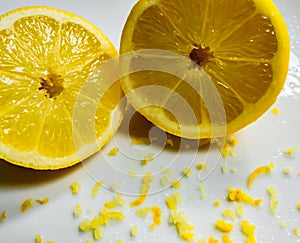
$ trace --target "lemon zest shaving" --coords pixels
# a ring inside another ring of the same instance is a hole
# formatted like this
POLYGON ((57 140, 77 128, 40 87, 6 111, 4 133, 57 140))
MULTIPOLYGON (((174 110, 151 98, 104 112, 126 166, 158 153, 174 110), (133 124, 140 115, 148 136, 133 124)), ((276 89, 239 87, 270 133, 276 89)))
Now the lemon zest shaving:
POLYGON ((264 199, 258 199, 256 200, 254 199, 250 196, 244 192, 240 189, 235 189, 231 187, 229 187, 228 190, 228 201, 233 202, 242 202, 255 206, 259 206, 263 200, 264 199))
POLYGON ((244 216, 245 212, 244 213, 244 209, 242 205, 237 205, 235 209, 236 213, 237 216, 240 217, 244 216))
POLYGON ((24 212, 28 210, 33 207, 34 201, 32 198, 30 198, 26 199, 22 204, 21 207, 21 211, 24 212))
POLYGON ((130 233, 131 237, 135 237, 137 235, 138 231, 138 226, 132 226, 130 230, 130 233))
POLYGON ((196 165, 196 169, 199 170, 208 170, 208 166, 207 165, 203 163, 200 163, 196 165))
POLYGON ((40 234, 36 234, 35 237, 35 239, 36 243, 42 243, 42 239, 40 234))
POLYGON ((153 206, 152 205, 151 210, 153 214, 153 218, 152 216, 153 222, 153 224, 151 224, 150 228, 153 229, 157 226, 161 224, 161 214, 162 216, 161 209, 157 206, 153 206))
POLYGON ((273 187, 269 187, 268 189, 267 187, 267 191, 270 198, 269 207, 269 211, 273 214, 275 214, 277 209, 277 207, 279 203, 277 195, 277 193, 273 187))
POLYGON ((142 208, 138 208, 136 212, 137 215, 141 217, 145 217, 149 214, 150 210, 150 208, 149 207, 146 207, 142 208))
POLYGON ((228 233, 232 231, 234 227, 234 225, 230 223, 226 222, 223 220, 217 220, 215 224, 216 229, 217 229, 222 232, 224 233, 228 233))
POLYGON ((171 183, 171 187, 176 188, 174 189, 179 189, 181 185, 180 181, 176 180, 171 183))
POLYGON ((237 217, 235 213, 230 209, 227 209, 223 211, 223 217, 228 219, 235 220, 237 217))
POLYGON ((272 108, 272 113, 276 115, 280 115, 280 111, 277 107, 273 107, 275 108, 272 108))
POLYGON ((7 218, 7 211, 5 210, 1 213, 0 220, 1 222, 5 222, 7 218))
POLYGON ((77 195, 81 190, 81 185, 77 182, 73 182, 71 185, 72 194, 75 195, 77 195))
POLYGON ((253 182, 259 175, 264 174, 270 174, 271 170, 274 168, 274 164, 271 163, 267 166, 261 166, 255 169, 250 175, 248 179, 248 184, 247 182, 248 188, 250 188, 251 190, 253 182))
POLYGON ((114 156, 118 154, 119 152, 119 148, 115 147, 116 148, 112 148, 108 153, 109 156, 114 156))
POLYGON ((35 201, 40 204, 43 205, 47 204, 49 202, 49 198, 47 197, 43 199, 36 199, 35 201))
POLYGON ((80 204, 76 204, 74 208, 73 213, 74 217, 78 217, 82 215, 83 209, 81 205, 80 204))
POLYGON ((100 188, 104 183, 103 181, 98 181, 100 182, 96 182, 93 188, 92 193, 92 197, 95 198, 96 197, 98 193, 100 188))
POLYGON ((143 177, 141 190, 140 192, 140 196, 135 200, 130 203, 130 207, 134 207, 143 204, 146 199, 148 191, 149 193, 150 185, 151 181, 152 183, 153 178, 152 174, 149 172, 143 177))
POLYGON ((212 236, 210 236, 208 240, 208 243, 219 243, 219 240, 218 240, 212 236))
POLYGON ((256 228, 255 226, 250 224, 247 220, 243 220, 242 222, 241 220, 241 231, 246 237, 246 243, 256 243, 256 238, 254 233, 256 228))
POLYGON ((233 243, 233 240, 227 235, 222 235, 222 239, 223 243, 233 243))

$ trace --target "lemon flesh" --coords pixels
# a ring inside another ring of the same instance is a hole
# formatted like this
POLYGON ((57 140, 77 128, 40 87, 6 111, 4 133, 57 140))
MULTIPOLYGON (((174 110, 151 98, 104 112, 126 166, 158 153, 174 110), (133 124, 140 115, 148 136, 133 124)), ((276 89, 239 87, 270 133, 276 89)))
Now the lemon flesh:
MULTIPOLYGON (((36 169, 54 169, 63 168, 75 164, 99 150, 114 134, 122 119, 122 111, 118 104, 123 95, 119 83, 115 83, 106 90, 99 92, 102 97, 99 101, 89 97, 89 93, 82 93, 81 89, 90 77, 100 65, 117 56, 117 52, 111 43, 103 33, 87 21, 73 14, 47 7, 29 7, 14 10, 0 17, 0 157, 15 164, 36 169), (85 115, 94 111, 94 122, 84 122, 85 115), (85 134, 86 129, 93 129, 95 136, 89 136, 85 134), (74 126, 79 118, 81 124, 94 127, 74 126)), ((103 80, 99 77, 97 81, 100 85, 103 80)))

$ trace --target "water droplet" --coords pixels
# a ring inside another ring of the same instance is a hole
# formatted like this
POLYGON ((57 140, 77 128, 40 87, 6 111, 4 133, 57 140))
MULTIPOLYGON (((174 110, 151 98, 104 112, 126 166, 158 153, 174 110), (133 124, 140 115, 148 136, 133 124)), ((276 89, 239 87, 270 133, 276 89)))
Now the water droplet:
POLYGON ((9 133, 11 129, 8 128, 3 130, 4 132, 4 134, 8 134, 9 133))

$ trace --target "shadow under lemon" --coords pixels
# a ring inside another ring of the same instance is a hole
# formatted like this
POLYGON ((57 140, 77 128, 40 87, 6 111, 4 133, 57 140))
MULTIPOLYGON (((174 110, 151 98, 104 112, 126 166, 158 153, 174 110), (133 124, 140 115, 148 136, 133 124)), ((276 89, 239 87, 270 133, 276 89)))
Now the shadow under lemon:
MULTIPOLYGON (((128 109, 131 110, 132 115, 128 118, 130 119, 128 126, 129 134, 131 141, 132 145, 151 145, 163 146, 163 150, 176 153, 182 150, 182 145, 184 145, 183 149, 187 150, 207 151, 208 147, 209 148, 211 141, 210 139, 203 139, 199 140, 182 138, 165 132, 163 131, 148 120, 137 111, 132 111, 134 108, 130 106, 128 109), (159 138, 152 135, 150 131, 154 129, 160 130, 160 133, 164 133, 164 139, 159 138)), ((124 120, 129 119, 125 117, 124 120)))
POLYGON ((15 186, 13 185, 22 186, 35 185, 49 182, 69 175, 82 168, 81 163, 68 168, 56 170, 36 170, 15 165, 8 162, 0 158, 0 186, 15 186))

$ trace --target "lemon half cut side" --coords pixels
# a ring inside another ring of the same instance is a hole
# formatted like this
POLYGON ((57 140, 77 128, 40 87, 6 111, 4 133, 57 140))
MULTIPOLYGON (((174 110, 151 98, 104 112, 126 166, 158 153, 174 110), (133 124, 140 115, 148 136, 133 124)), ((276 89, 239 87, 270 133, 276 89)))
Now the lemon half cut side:
MULTIPOLYGON (((248 0, 230 1, 208 0, 201 1, 195 0, 180 0, 176 1, 164 0, 141 0, 136 3, 129 15, 123 30, 120 46, 120 54, 150 50, 160 50, 172 52, 188 59, 195 64, 194 68, 165 56, 156 56, 154 51, 152 59, 160 57, 161 63, 156 60, 158 66, 163 65, 167 62, 182 74, 183 78, 157 70, 147 70, 131 73, 122 79, 121 85, 130 103, 147 119, 165 131, 178 136, 194 139, 211 138, 213 135, 212 130, 216 130, 218 126, 223 125, 211 121, 210 117, 211 113, 205 101, 213 94, 209 90, 205 90, 201 84, 207 82, 194 71, 200 68, 213 83, 222 101, 225 112, 225 117, 219 121, 225 121, 226 134, 232 134, 258 119, 276 100, 284 84, 288 69, 290 48, 288 31, 284 21, 279 11, 271 0, 248 0), (179 118, 170 111, 168 107, 175 107, 183 112, 186 108, 186 102, 193 112, 196 122, 190 122, 189 119, 179 118), (137 92, 141 89, 150 89, 155 86, 172 91, 160 103, 156 96, 150 92, 137 92), (200 86, 198 91, 188 79, 200 86)), ((139 57, 134 56, 124 64, 124 68, 128 70, 134 69, 139 63, 139 57)))
POLYGON ((102 65, 117 56, 117 51, 107 37, 95 26, 77 15, 49 7, 35 6, 12 10, 0 17, 0 157, 11 163, 35 169, 55 169, 64 168, 75 164, 100 150, 102 146, 110 140, 119 126, 123 117, 123 110, 119 103, 123 96, 119 82, 115 82, 103 89, 106 79, 100 75, 92 82, 97 83, 96 90, 81 90, 102 65), (86 130, 93 131, 93 136, 87 135, 86 130), (99 98, 95 99, 95 91, 99 98))

